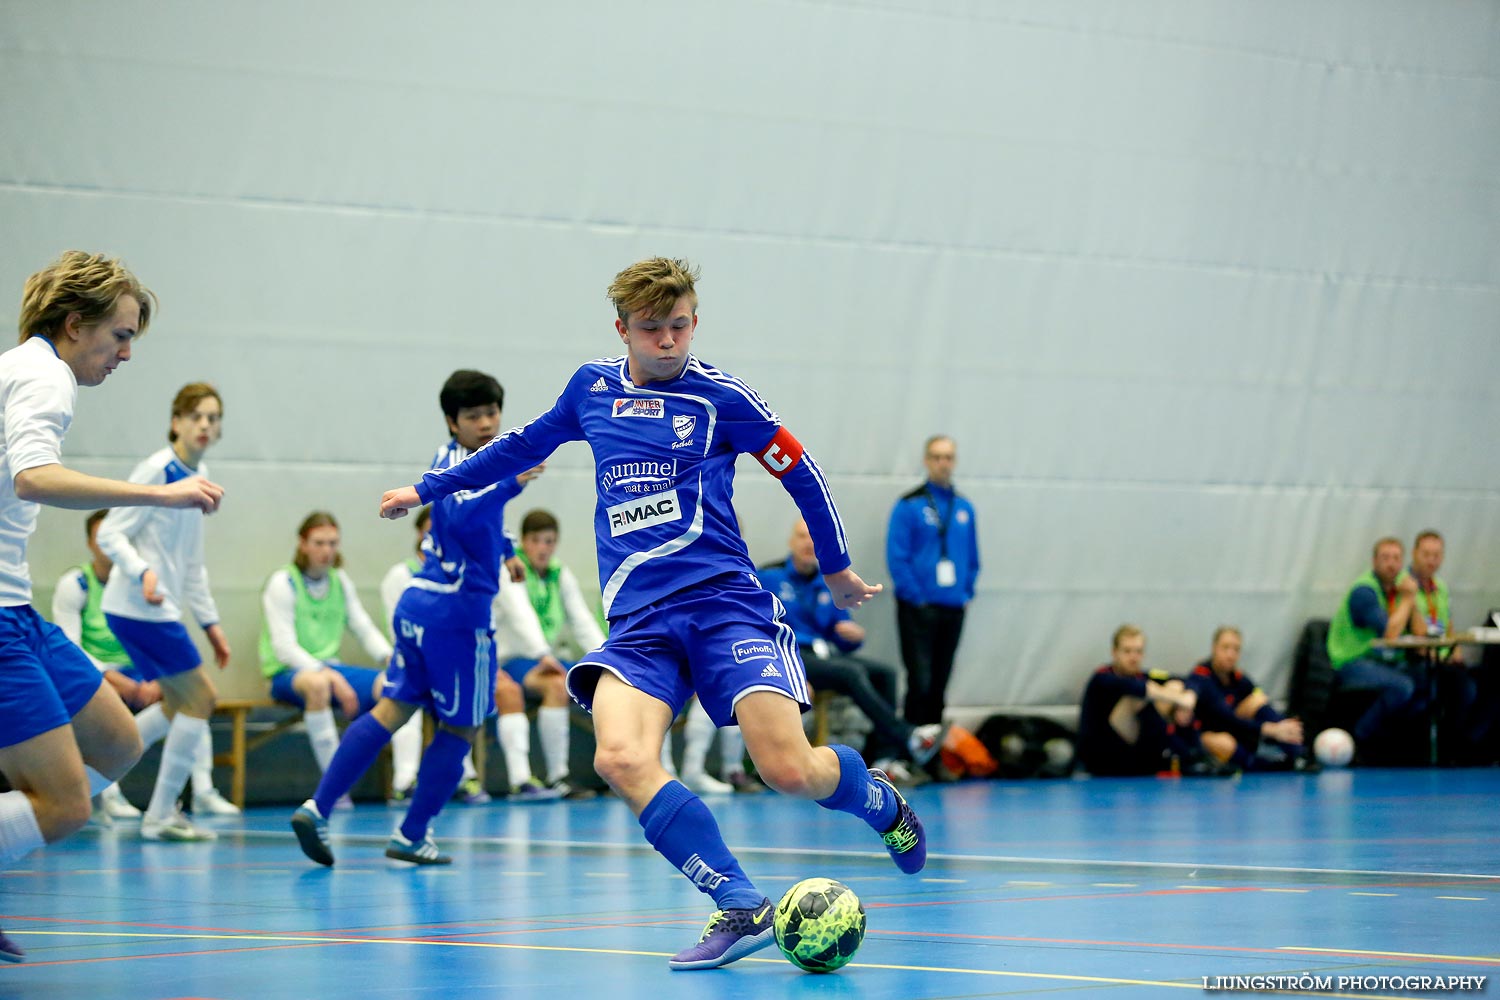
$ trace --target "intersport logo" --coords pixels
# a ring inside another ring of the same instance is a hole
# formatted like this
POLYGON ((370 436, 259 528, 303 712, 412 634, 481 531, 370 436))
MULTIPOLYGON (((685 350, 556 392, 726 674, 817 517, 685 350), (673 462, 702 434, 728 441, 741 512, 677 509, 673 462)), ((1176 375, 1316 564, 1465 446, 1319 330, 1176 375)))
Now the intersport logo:
POLYGON ((618 398, 614 400, 612 414, 612 418, 641 418, 662 419, 665 414, 664 398, 618 398))

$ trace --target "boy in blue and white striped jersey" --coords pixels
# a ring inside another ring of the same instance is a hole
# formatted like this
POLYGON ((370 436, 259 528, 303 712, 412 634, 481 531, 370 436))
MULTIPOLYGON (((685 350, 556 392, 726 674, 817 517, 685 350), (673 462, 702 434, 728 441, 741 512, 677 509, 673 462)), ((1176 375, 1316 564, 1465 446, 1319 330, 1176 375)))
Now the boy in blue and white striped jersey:
MULTIPOLYGON (((503 508, 539 470, 529 468, 480 489, 453 493, 432 506, 430 530, 421 544, 425 557, 397 603, 394 615, 395 651, 386 673, 386 685, 375 707, 348 727, 313 797, 296 810, 290 822, 305 855, 321 865, 335 864, 326 822, 334 804, 374 762, 383 746, 422 708, 432 713, 438 726, 423 756, 406 815, 388 843, 385 856, 416 864, 449 864, 452 859, 438 850, 429 826, 462 781, 464 759, 485 718, 495 711, 498 690, 503 714, 520 714, 524 700, 517 682, 499 675, 495 654, 492 609, 502 571, 516 578, 523 572, 503 527, 503 508)), ((492 375, 460 369, 444 383, 439 400, 452 439, 440 448, 430 467, 437 472, 458 464, 492 441, 499 430, 504 391, 492 375)))
POLYGON ((566 441, 586 440, 593 451, 598 479, 595 521, 601 588, 610 633, 603 644, 568 671, 569 693, 595 716, 597 771, 636 812, 649 842, 718 905, 699 942, 672 958, 671 969, 721 967, 772 942, 772 904, 741 870, 704 802, 661 768, 662 735, 694 691, 717 725, 739 724, 760 776, 773 788, 860 817, 880 833, 899 868, 912 874, 925 864, 925 839, 919 820, 882 772, 868 770, 851 747, 810 747, 800 722, 810 698, 793 631, 782 620, 782 604, 756 580, 731 501, 735 460, 750 452, 789 492, 811 528, 830 592, 840 607, 855 607, 879 593, 852 570, 845 534, 822 471, 759 396, 743 382, 702 362, 688 351, 698 322, 694 271, 682 261, 653 257, 619 272, 609 290, 626 355, 589 362, 577 370, 553 408, 445 471, 431 471, 416 485, 384 494, 381 514, 390 518, 460 490, 485 488, 540 462, 566 441))

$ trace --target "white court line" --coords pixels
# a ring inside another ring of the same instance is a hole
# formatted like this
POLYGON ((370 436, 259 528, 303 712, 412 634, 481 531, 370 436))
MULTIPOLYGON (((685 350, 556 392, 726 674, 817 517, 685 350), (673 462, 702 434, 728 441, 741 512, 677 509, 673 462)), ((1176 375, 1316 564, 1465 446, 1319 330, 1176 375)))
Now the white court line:
MULTIPOLYGON (((1140 869, 1150 871, 1203 870, 1219 873, 1295 874, 1308 875, 1461 879, 1500 884, 1500 875, 1430 871, 1288 867, 1185 862, 1085 859, 944 853, 929 853, 928 859, 946 862, 1021 865, 1064 865, 1088 868, 1140 869)), ((630 854, 657 854, 649 843, 601 842, 515 838, 464 838, 444 837, 444 844, 487 845, 533 849, 544 848, 630 854)), ((785 848, 761 846, 747 846, 735 848, 737 855, 766 855, 805 858, 809 855, 889 860, 884 851, 862 851, 815 847, 785 848)), ((220 830, 221 838, 296 840, 291 832, 248 830, 220 830)), ((335 839, 353 843, 387 843, 388 836, 340 835, 335 839)))
MULTIPOLYGON (((240 941, 263 943, 386 945, 577 953, 662 958, 670 953, 619 949, 461 941, 448 939, 430 940, 415 938, 360 938, 306 935, 289 935, 156 933, 111 931, 13 930, 6 931, 10 935, 181 940, 240 941)), ((981 969, 855 962, 852 967, 898 971, 906 971, 1114 985, 1141 985, 1202 991, 1201 980, 1189 981, 1151 980, 991 969, 981 969)), ((1350 997, 1356 1000, 1396 1000, 1400 998, 1365 994, 1311 993, 1307 996, 1350 997)), ((785 959, 748 956, 738 961, 748 963, 785 965, 785 959)))

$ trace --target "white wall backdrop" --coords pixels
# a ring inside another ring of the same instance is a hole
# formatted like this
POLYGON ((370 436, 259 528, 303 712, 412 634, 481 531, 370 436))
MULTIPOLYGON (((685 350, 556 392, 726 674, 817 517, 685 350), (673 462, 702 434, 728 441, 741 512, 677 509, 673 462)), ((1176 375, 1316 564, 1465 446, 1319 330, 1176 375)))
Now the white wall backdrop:
MULTIPOLYGON (((1379 535, 1443 529, 1460 624, 1500 603, 1500 13, 1495 3, 1349 0, 1217 3, 1194 0, 793 0, 516 3, 274 2, 240 5, 16 0, 0 9, 0 310, 13 319, 25 277, 69 246, 120 253, 161 297, 162 311, 130 364, 81 400, 66 454, 82 470, 119 476, 164 441, 170 397, 183 382, 207 377, 226 397, 225 436, 208 463, 230 494, 208 528, 211 571, 238 659, 224 690, 254 694, 259 585, 292 551, 295 525, 310 508, 329 508, 343 518, 349 567, 372 604, 380 573, 407 550, 411 532, 373 517, 380 490, 413 481, 443 435, 436 388, 454 367, 482 367, 507 385, 507 420, 520 423, 549 405, 577 363, 617 349, 604 289, 617 269, 650 253, 689 257, 703 266, 698 354, 757 385, 832 476, 865 575, 884 580, 883 532, 891 501, 919 481, 921 441, 940 430, 959 440, 959 485, 979 507, 985 567, 949 695, 956 705, 1072 703, 1121 620, 1147 629, 1151 664, 1180 669, 1202 654, 1217 623, 1245 628, 1247 668, 1279 695, 1301 620, 1330 611, 1379 535)), ((581 444, 564 450, 510 513, 547 505, 563 518, 563 557, 589 576, 592 457, 581 444)), ((780 556, 794 509, 773 481, 746 462, 737 501, 756 558, 780 556)), ((82 514, 45 512, 31 555, 42 609, 58 574, 82 557, 82 514)), ((895 657, 892 601, 863 610, 874 654, 895 657)))

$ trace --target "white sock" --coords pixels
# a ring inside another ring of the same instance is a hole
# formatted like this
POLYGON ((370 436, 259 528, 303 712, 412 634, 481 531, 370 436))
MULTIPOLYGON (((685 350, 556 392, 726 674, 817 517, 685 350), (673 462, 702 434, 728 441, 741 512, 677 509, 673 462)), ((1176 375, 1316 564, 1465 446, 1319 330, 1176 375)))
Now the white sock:
POLYGON ((316 760, 321 771, 326 771, 337 749, 339 736, 331 708, 315 711, 305 711, 303 719, 309 740, 316 760))
POLYGON ((108 788, 114 786, 115 782, 96 771, 91 766, 85 765, 86 774, 90 787, 90 798, 96 796, 108 788))
POLYGON ((496 725, 497 735, 504 758, 508 777, 512 786, 518 786, 532 777, 530 762, 529 720, 523 712, 498 715, 496 725))
POLYGON ((716 728, 712 720, 701 706, 701 702, 695 699, 687 714, 684 730, 684 744, 681 774, 692 776, 704 774, 706 759, 716 728))
POLYGON ((742 732, 739 726, 727 726, 719 730, 721 743, 721 771, 726 780, 730 774, 744 773, 744 762, 745 746, 742 732))
POLYGON ((176 811, 178 797, 188 781, 202 736, 208 729, 208 720, 193 717, 179 711, 173 719, 164 742, 157 779, 145 818, 154 821, 164 821, 176 811))
POLYGON ((466 781, 478 778, 478 773, 473 761, 473 751, 471 750, 464 756, 462 767, 462 781, 466 781))
POLYGON ((416 782, 423 747, 424 721, 425 712, 418 711, 393 734, 391 742, 393 775, 392 782, 395 790, 408 791, 416 782))
POLYGON ((144 748, 149 748, 159 741, 167 734, 171 721, 165 716, 161 702, 157 702, 140 711, 134 718, 144 748))
POLYGON ((191 775, 192 794, 200 795, 214 790, 212 775, 213 756, 211 730, 205 726, 191 775))
POLYGON ((44 846, 45 840, 39 828, 31 801, 22 791, 0 792, 0 866, 7 865, 44 846))
POLYGON ((538 709, 537 727, 547 774, 547 782, 551 784, 566 777, 569 771, 569 708, 565 706, 544 707, 538 709))

